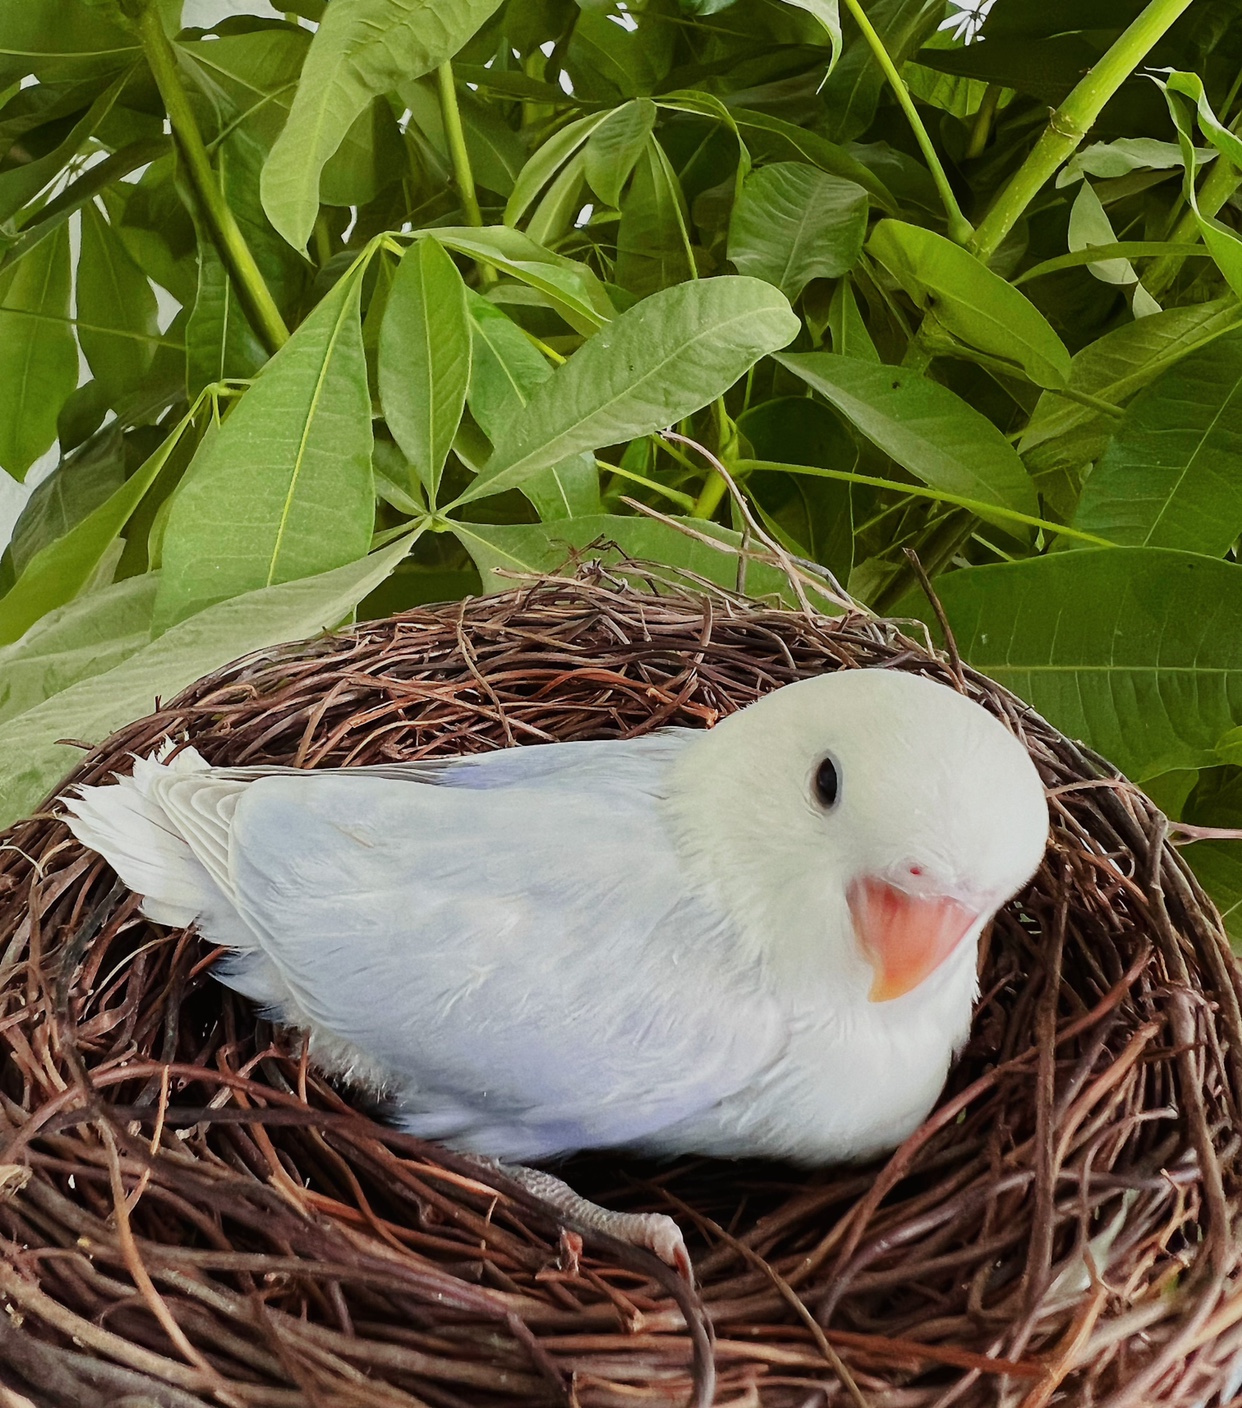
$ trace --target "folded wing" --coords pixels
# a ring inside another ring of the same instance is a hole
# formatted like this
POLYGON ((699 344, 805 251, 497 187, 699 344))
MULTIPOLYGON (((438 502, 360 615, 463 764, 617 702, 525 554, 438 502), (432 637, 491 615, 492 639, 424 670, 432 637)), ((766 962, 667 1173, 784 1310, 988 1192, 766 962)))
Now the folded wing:
POLYGON ((222 977, 311 1029, 317 1039, 354 1046, 385 1073, 404 1125, 414 1132, 507 1158, 533 1159, 584 1147, 632 1142, 706 1109, 742 1087, 775 1058, 783 1043, 783 1026, 722 911, 687 886, 659 804, 669 764, 686 736, 669 734, 634 741, 519 748, 455 764, 298 773, 184 772, 147 786, 146 804, 157 803, 253 940, 241 944, 233 920, 209 935, 242 950, 222 977))

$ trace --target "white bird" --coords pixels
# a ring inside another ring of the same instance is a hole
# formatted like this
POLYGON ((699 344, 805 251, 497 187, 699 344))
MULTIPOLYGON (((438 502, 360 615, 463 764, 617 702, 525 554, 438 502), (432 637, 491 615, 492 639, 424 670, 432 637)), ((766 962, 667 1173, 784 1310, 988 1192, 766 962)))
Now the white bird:
POLYGON ((214 973, 284 1023, 307 1031, 316 1063, 386 1095, 401 1128, 477 1154, 525 1164, 596 1146, 625 1146, 650 1153, 777 1157, 811 1165, 864 1158, 895 1146, 925 1118, 970 1027, 979 932, 1038 868, 1049 829, 1045 794, 1027 750, 996 718, 955 690, 906 672, 857 668, 783 686, 705 732, 675 728, 629 740, 566 742, 401 765, 322 771, 211 768, 188 746, 166 762, 142 758, 119 784, 84 788, 66 804, 73 834, 106 858, 155 922, 190 925, 233 952, 214 973))

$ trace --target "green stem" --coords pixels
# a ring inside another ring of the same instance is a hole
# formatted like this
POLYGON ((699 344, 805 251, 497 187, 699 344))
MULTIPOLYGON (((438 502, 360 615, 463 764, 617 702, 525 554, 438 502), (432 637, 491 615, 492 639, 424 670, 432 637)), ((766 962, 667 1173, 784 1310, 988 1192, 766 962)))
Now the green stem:
POLYGON ((191 183, 205 223, 253 325, 270 354, 275 352, 289 339, 289 332, 277 305, 221 191, 181 79, 173 47, 164 30, 156 3, 148 3, 137 22, 146 57, 166 108, 171 127, 183 155, 191 183))
POLYGON ((927 314, 924 324, 911 336, 902 359, 901 365, 920 374, 924 373, 930 365, 934 357, 934 353, 930 345, 930 336, 924 333, 931 334, 932 329, 927 326, 936 317, 933 310, 927 314))
POLYGON ((321 269, 327 264, 332 255, 332 239, 326 213, 322 208, 314 223, 313 230, 313 236, 316 262, 321 269))
POLYGON ((1014 510, 923 485, 900 482, 854 472, 765 460, 739 459, 735 468, 740 475, 756 471, 775 471, 807 476, 829 478, 899 492, 905 495, 930 499, 967 509, 976 515, 1009 520, 1100 547, 1112 547, 1117 545, 1107 539, 1014 510))
MULTIPOLYGON (((718 457, 731 472, 736 461, 737 437, 736 428, 725 408, 723 397, 719 397, 713 404, 713 420, 716 433, 718 457)), ((714 467, 710 472, 691 511, 691 517, 703 519, 712 518, 727 491, 727 482, 714 467)), ((672 449, 665 440, 665 448, 672 449)))
MULTIPOLYGON (((455 181, 467 223, 479 229, 484 224, 465 138, 451 61, 446 61, 438 67, 437 72, 442 119, 455 181)), ((495 283, 499 277, 493 267, 485 261, 475 260, 480 283, 485 286, 495 283)))
POLYGON ((966 160, 973 160, 981 156, 987 145, 1002 89, 1000 84, 988 84, 975 118, 965 156, 966 160))
POLYGON ((603 460, 597 457, 595 463, 599 469, 638 484, 666 498, 684 510, 692 511, 696 501, 689 495, 655 481, 638 473, 603 460))
POLYGON ((971 248, 986 263, 1048 180, 1075 151, 1096 120, 1104 106, 1174 22, 1189 6, 1192 0, 1152 0, 1060 105, 1026 160, 999 195, 973 237, 971 248))
POLYGON ((1069 400, 1111 417, 1119 419, 1124 417, 1125 409, 1104 399, 1069 386, 1056 388, 1049 388, 1049 394, 1069 400))
POLYGON ((718 471, 712 469, 700 493, 691 510, 691 516, 700 519, 708 519, 712 517, 719 506, 727 490, 727 484, 718 471))
POLYGON ((878 34, 862 9, 859 0, 844 0, 847 8, 857 24, 904 112, 926 160, 946 213, 948 234, 957 243, 965 245, 974 233, 973 228, 960 209, 943 166, 909 92, 878 34))
POLYGON ((482 227, 483 221, 463 129, 451 61, 444 61, 437 71, 442 119, 455 181, 468 225, 482 227))
MULTIPOLYGON (((1242 183, 1242 173, 1220 152, 1196 196, 1200 214, 1207 218, 1214 217, 1242 183)), ((1180 273, 1187 254, 1167 254, 1153 261, 1143 276, 1144 287, 1158 300, 1180 273)), ((1170 234, 1170 242, 1191 242, 1200 240, 1200 230, 1197 217, 1192 209, 1186 209, 1170 234)), ((1240 124, 1234 123, 1234 131, 1240 124)))

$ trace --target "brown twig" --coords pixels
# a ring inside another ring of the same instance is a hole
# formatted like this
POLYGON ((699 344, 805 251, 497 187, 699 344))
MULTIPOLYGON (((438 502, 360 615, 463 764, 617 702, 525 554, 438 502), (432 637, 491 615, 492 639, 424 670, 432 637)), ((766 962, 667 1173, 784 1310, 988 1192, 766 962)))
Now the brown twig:
MULTIPOLYGON (((190 934, 160 931, 47 809, 0 838, 0 1150, 0 1292, 20 1325, 21 1354, 0 1352, 0 1383, 45 1408, 143 1397, 184 1406, 229 1394, 249 1408, 310 1404, 546 1407, 561 1392, 584 1408, 662 1408, 704 1393, 706 1325, 716 1327, 717 1400, 783 1408, 851 1402, 831 1358, 837 1355, 872 1408, 991 1408, 1000 1393, 1077 1405, 1211 1403, 1238 1352, 1242 1291, 1232 1238, 1242 1201, 1237 1122, 1242 1103, 1242 985, 1216 916, 1145 796, 998 687, 860 611, 833 617, 774 609, 659 570, 620 564, 448 608, 431 608, 237 661, 91 752, 74 779, 95 784, 173 734, 219 764, 375 765, 558 738, 633 736, 662 726, 704 727, 778 685, 826 670, 863 666, 915 670, 965 690, 998 715, 1029 748, 1050 795, 1054 844, 1030 888, 999 916, 988 945, 974 1027, 933 1118, 881 1166, 814 1172, 690 1159, 634 1181, 634 1162, 597 1154, 562 1171, 581 1193, 632 1212, 683 1206, 724 1241, 696 1258, 701 1302, 631 1250, 587 1239, 579 1268, 558 1265, 557 1218, 520 1190, 487 1186, 474 1164, 392 1130, 358 1093, 333 1089, 306 1061, 297 1035, 271 1032, 246 1003, 210 979, 211 951, 190 934)), ((781 559, 752 531, 753 550, 777 568, 781 559)))

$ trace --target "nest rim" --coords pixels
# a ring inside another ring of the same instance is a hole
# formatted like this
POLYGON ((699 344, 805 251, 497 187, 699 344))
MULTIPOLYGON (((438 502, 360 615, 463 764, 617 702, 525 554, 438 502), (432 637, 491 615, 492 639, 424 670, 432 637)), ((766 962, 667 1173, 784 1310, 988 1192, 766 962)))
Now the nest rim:
POLYGON ((649 1403, 863 1404, 893 1408, 995 1403, 1223 1403, 1242 1355, 1242 1300, 1232 1234, 1242 1203, 1237 1129, 1242 1101, 1242 985, 1216 913, 1168 838, 1168 824, 1143 794, 1001 687, 862 613, 824 617, 756 604, 702 583, 668 585, 635 563, 621 574, 597 568, 243 657, 99 745, 61 786, 100 780, 168 733, 183 733, 212 763, 333 766, 712 721, 780 682, 862 664, 916 670, 975 696, 1025 741, 1050 790, 1055 835, 1038 877, 993 928, 972 1037, 931 1117, 892 1156, 861 1169, 805 1173, 689 1159, 627 1187, 600 1155, 573 1162, 568 1177, 580 1191, 638 1209, 671 1212, 700 1237, 697 1292, 643 1254, 591 1234, 580 1266, 557 1240, 558 1217, 503 1178, 481 1193, 477 1166, 378 1123, 309 1070, 296 1049, 206 976, 211 956, 198 939, 140 921, 134 900, 47 808, 0 837, 0 1034, 9 1057, 0 1080, 1 1385, 85 1405, 143 1391, 157 1361, 175 1403, 278 1402, 292 1390, 313 1403, 649 1403))

